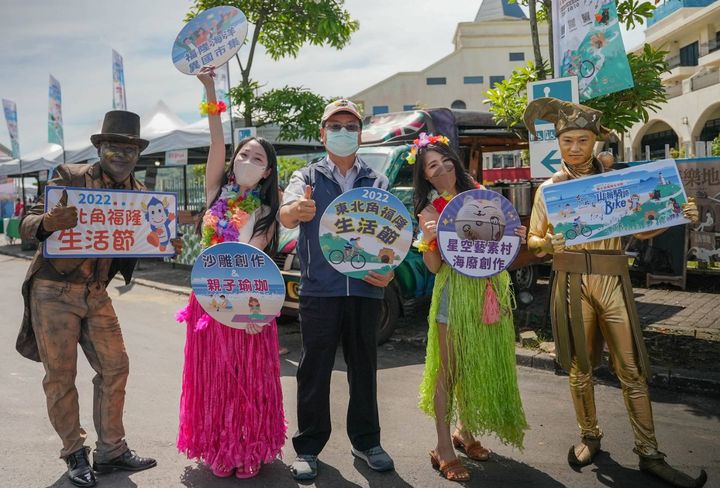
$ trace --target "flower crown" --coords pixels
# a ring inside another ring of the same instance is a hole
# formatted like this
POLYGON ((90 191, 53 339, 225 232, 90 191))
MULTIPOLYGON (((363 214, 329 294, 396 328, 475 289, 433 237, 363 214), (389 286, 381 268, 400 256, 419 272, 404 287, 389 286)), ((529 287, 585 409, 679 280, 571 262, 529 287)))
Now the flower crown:
POLYGON ((429 145, 436 145, 441 144, 449 146, 449 140, 446 136, 440 135, 429 135, 423 131, 416 140, 414 140, 410 150, 410 152, 406 158, 407 164, 413 165, 416 161, 416 157, 419 150, 429 145))

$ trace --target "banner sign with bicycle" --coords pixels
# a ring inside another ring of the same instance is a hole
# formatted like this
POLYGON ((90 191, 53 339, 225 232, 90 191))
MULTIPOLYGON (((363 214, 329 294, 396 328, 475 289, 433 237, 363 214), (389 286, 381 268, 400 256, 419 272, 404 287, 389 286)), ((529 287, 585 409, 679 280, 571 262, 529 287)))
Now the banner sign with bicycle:
POLYGON ((568 245, 573 245, 643 232, 688 223, 682 213, 682 205, 688 201, 675 161, 669 159, 593 176, 549 185, 542 188, 550 222, 554 227, 554 233, 564 233, 568 245))
POLYGON ((387 191, 376 188, 356 188, 345 193, 334 200, 326 209, 320 221, 319 240, 324 256, 333 268, 349 277, 361 279, 370 271, 385 274, 399 265, 408 253, 412 241, 413 225, 409 211, 397 197, 387 191))
POLYGON ((437 230, 437 242, 444 261, 456 271, 472 278, 486 278, 498 274, 509 267, 517 256, 521 246, 520 237, 514 233, 521 224, 518 214, 509 201, 497 192, 477 189, 464 192, 454 197, 443 210, 439 218, 437 230))
POLYGON ((558 77, 577 76, 579 84, 580 102, 633 87, 634 83, 622 38, 615 0, 557 0, 552 3, 552 9, 554 32, 554 46, 555 72, 558 77))

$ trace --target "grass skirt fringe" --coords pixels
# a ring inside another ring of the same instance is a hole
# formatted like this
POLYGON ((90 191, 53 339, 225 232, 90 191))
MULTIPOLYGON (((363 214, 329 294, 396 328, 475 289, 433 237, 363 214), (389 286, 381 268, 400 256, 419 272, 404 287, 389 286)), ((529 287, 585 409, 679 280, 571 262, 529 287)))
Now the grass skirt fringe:
POLYGON ((439 334, 436 319, 443 291, 447 287, 449 295, 448 329, 447 334, 448 350, 455 352, 450 357, 449 373, 454 380, 454 388, 449 392, 447 420, 452 425, 458 418, 473 435, 495 434, 502 442, 522 449, 524 432, 528 427, 522 406, 517 383, 515 353, 515 335, 512 312, 514 302, 508 273, 504 272, 489 279, 475 279, 463 276, 444 264, 436 276, 429 318, 429 328, 425 368, 420 389, 420 409, 435 418, 434 400, 440 368, 439 334), (493 285, 501 308, 500 321, 492 325, 482 324, 483 302, 486 286, 490 281, 493 285))
POLYGON ((254 335, 222 325, 207 315, 192 294, 188 306, 177 313, 178 321, 187 323, 187 329, 177 448, 191 459, 199 459, 211 467, 223 471, 241 467, 246 471, 258 469, 261 463, 270 463, 280 456, 286 437, 286 424, 284 416, 280 378, 277 325, 274 321, 261 333, 254 335))

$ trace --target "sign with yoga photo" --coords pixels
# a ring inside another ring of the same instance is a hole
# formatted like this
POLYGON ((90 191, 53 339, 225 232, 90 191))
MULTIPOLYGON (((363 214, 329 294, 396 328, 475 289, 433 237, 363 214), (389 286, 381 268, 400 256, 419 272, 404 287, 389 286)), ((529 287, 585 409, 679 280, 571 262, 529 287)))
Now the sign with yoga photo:
POLYGON ((54 232, 43 244, 44 257, 52 258, 107 257, 159 257, 176 255, 171 242, 177 235, 177 194, 165 192, 146 192, 125 190, 78 188, 55 186, 45 186, 45 211, 49 212, 59 203, 77 208, 78 219, 76 227, 54 232))
POLYGON ((437 227, 437 243, 444 261, 459 273, 474 278, 486 278, 498 274, 509 267, 518 254, 521 244, 521 238, 514 233, 521 224, 518 214, 508 199, 493 191, 476 189, 464 192, 454 197, 445 207, 440 215, 437 227))
POLYGON ((688 223, 682 213, 682 205, 688 201, 675 161, 668 159, 593 176, 554 184, 542 188, 549 219, 554 228, 554 232, 564 234, 568 245, 573 245, 643 232, 688 223))
POLYGON ((361 279, 370 271, 385 274, 399 265, 408 253, 412 241, 413 225, 409 211, 399 199, 389 192, 378 188, 356 188, 345 193, 338 197, 327 207, 320 221, 319 240, 324 256, 333 268, 349 277, 361 279))
POLYGON ((245 40, 248 30, 248 22, 243 12, 232 6, 219 6, 201 12, 186 24, 177 36, 172 49, 172 60, 177 69, 185 74, 194 75, 198 73, 202 67, 210 65, 217 67, 224 65, 239 51, 245 40))
POLYGON ((248 244, 236 242, 225 242, 208 247, 198 256, 191 273, 191 283, 192 289, 200 305, 212 318, 225 325, 234 328, 245 329, 250 323, 260 327, 267 325, 279 315, 285 298, 285 284, 280 271, 271 258, 262 251, 248 244))

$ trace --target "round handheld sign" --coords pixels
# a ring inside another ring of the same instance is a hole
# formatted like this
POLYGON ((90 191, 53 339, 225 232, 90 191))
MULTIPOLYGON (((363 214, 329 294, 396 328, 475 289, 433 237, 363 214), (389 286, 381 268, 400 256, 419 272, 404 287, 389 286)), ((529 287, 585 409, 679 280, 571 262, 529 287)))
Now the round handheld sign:
POLYGON ((361 279, 370 271, 385 274, 400 264, 408 253, 412 239, 412 221, 409 211, 399 199, 387 191, 376 188, 356 188, 337 197, 327 208, 320 219, 319 240, 324 256, 333 268, 349 277, 361 279))
POLYGON ((198 257, 191 272, 191 283, 194 294, 202 307, 212 318, 229 327, 244 329, 249 324, 263 326, 268 324, 279 315, 285 298, 285 284, 279 269, 272 259, 263 252, 248 244, 233 242, 226 242, 207 247, 198 257))
POLYGON ((469 190, 458 195, 449 202, 439 217, 437 234, 438 246, 445 262, 461 274, 475 278, 485 278, 495 275, 508 268, 517 255, 521 244, 520 238, 513 233, 521 225, 518 214, 510 202, 498 193, 487 190, 469 190))
POLYGON ((231 59, 239 50, 245 40, 248 30, 248 22, 243 12, 234 7, 226 6, 219 6, 201 12, 183 27, 175 40, 172 51, 172 60, 177 69, 185 74, 194 75, 198 73, 202 67, 210 65, 217 67, 221 66, 231 59))

